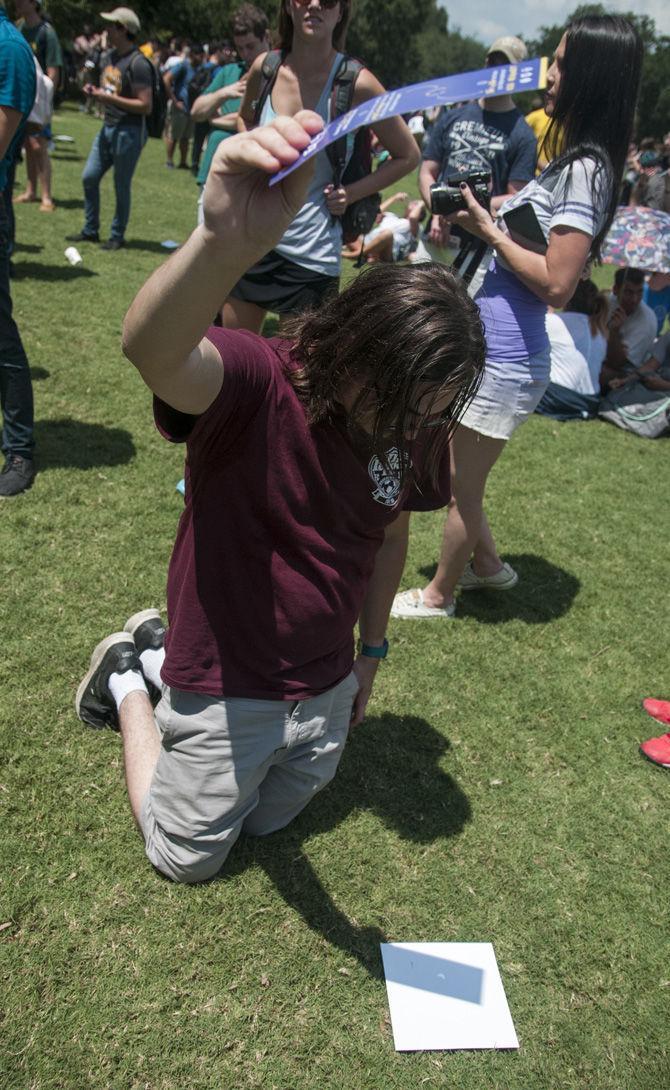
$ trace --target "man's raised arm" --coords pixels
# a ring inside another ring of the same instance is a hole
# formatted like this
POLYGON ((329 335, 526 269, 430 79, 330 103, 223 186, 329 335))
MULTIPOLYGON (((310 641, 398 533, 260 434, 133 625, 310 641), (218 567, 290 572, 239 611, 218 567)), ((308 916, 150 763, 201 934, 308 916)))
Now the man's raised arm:
POLYGON ((225 140, 215 154, 205 190, 204 221, 170 260, 156 270, 140 290, 125 317, 122 349, 152 391, 173 407, 190 415, 204 412, 216 398, 224 378, 220 356, 204 336, 222 302, 241 275, 276 244, 302 205, 314 166, 313 159, 270 190, 267 177, 295 161, 311 139, 323 126, 322 118, 309 111, 302 111, 293 118, 276 118, 272 124, 225 140))

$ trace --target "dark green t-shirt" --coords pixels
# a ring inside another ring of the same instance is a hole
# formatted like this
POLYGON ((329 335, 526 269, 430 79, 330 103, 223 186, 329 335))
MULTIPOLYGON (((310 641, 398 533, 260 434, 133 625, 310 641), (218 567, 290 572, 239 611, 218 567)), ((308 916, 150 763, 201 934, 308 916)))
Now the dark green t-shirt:
MULTIPOLYGON (((208 135, 207 144, 202 159, 197 179, 198 185, 204 185, 216 150, 222 141, 235 133, 224 130, 213 128, 208 135)), ((238 81, 245 73, 246 67, 238 62, 223 66, 217 73, 212 81, 204 90, 202 94, 209 94, 238 81)), ((219 109, 219 117, 239 111, 241 99, 227 99, 219 109)))
POLYGON ((23 26, 22 34, 34 52, 43 71, 46 75, 48 68, 63 68, 63 56, 58 37, 54 29, 50 24, 43 20, 40 24, 34 27, 23 26))

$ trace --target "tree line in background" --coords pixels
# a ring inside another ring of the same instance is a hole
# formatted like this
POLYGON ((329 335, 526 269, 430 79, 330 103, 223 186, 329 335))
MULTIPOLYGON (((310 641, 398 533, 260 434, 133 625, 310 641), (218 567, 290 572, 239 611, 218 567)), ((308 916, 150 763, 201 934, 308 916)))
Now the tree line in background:
MULTIPOLYGON (((348 50, 364 60, 386 86, 390 88, 484 66, 487 43, 450 27, 447 11, 434 0, 354 0, 354 12, 348 38, 348 50)), ((228 37, 231 14, 242 0, 138 0, 127 0, 140 17, 146 35, 165 39, 175 35, 206 42, 228 37)), ((654 20, 631 12, 626 15, 637 26, 645 44, 645 59, 639 113, 638 136, 661 136, 670 129, 670 37, 658 33, 654 20)), ((109 2, 88 3, 84 0, 47 0, 48 13, 63 38, 74 37, 86 22, 94 21, 97 12, 111 8, 109 2)), ((527 41, 530 56, 551 55, 559 42, 564 24, 541 27, 536 38, 527 41)), ((267 12, 272 27, 276 22, 278 0, 255 0, 256 5, 267 12)), ((608 9, 599 3, 578 6, 569 17, 586 13, 604 14, 608 9)), ((530 108, 530 103, 520 101, 520 106, 530 108)), ((508 32, 517 33, 511 26, 508 32)))

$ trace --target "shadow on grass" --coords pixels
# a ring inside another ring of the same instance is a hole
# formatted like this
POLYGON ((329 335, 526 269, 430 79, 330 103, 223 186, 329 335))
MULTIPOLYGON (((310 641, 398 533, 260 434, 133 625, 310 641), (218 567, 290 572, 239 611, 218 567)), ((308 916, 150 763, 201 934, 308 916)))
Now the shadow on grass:
POLYGON ((30 376, 33 381, 39 381, 47 379, 50 377, 50 372, 45 368, 38 366, 30 366, 30 376))
POLYGON ((44 280, 48 282, 63 281, 70 281, 97 276, 98 274, 89 269, 82 266, 69 266, 64 257, 62 265, 53 265, 36 262, 28 262, 14 263, 14 270, 13 279, 17 280, 26 279, 44 280))
MULTIPOLYGON (((541 624, 557 619, 569 611, 581 586, 579 579, 571 573, 534 554, 505 554, 505 558, 519 575, 519 584, 511 590, 503 593, 494 591, 474 591, 461 593, 458 600, 457 618, 471 616, 485 624, 500 624, 513 620, 520 620, 528 624, 541 624)), ((435 575, 436 564, 419 569, 421 574, 430 579, 435 575)))
POLYGON ((66 468, 88 469, 100 466, 114 466, 128 463, 135 456, 135 448, 131 435, 123 429, 82 422, 71 418, 37 421, 35 428, 35 436, 39 469, 66 468))
POLYGON ((169 256, 172 251, 165 249, 159 241, 137 239, 126 240, 125 248, 129 250, 139 250, 154 253, 159 253, 166 257, 169 256))
POLYGON ((39 244, 29 244, 21 242, 16 242, 14 246, 14 253, 38 253, 42 251, 44 247, 39 244))
POLYGON ((75 210, 84 208, 84 202, 83 198, 57 198, 56 200, 57 208, 75 210))
MULTIPOLYGON (((388 939, 379 928, 352 921, 337 907, 314 870, 302 845, 308 838, 332 830, 356 812, 370 811, 400 837, 421 847, 459 834, 471 816, 470 801, 452 777, 440 769, 440 762, 450 743, 423 718, 385 716, 371 718, 351 733, 335 780, 284 830, 265 838, 242 837, 220 877, 226 879, 242 872, 250 863, 263 867, 286 902, 301 915, 307 925, 349 956, 355 957, 372 976, 383 980, 379 943, 388 939)), ((376 882, 384 864, 371 853, 366 854, 364 844, 358 857, 349 859, 350 868, 367 868, 370 883, 376 882)), ((335 871, 347 869, 347 861, 339 858, 335 871)))

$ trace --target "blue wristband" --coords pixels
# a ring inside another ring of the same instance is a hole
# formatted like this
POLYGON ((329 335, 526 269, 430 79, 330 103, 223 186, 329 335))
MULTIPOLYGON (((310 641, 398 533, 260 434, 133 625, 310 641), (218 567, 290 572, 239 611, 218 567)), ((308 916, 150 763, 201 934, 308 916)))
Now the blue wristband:
POLYGON ((359 654, 368 657, 380 659, 385 659, 388 653, 389 644, 387 639, 384 639, 382 646, 373 646, 360 642, 359 650, 359 654))

